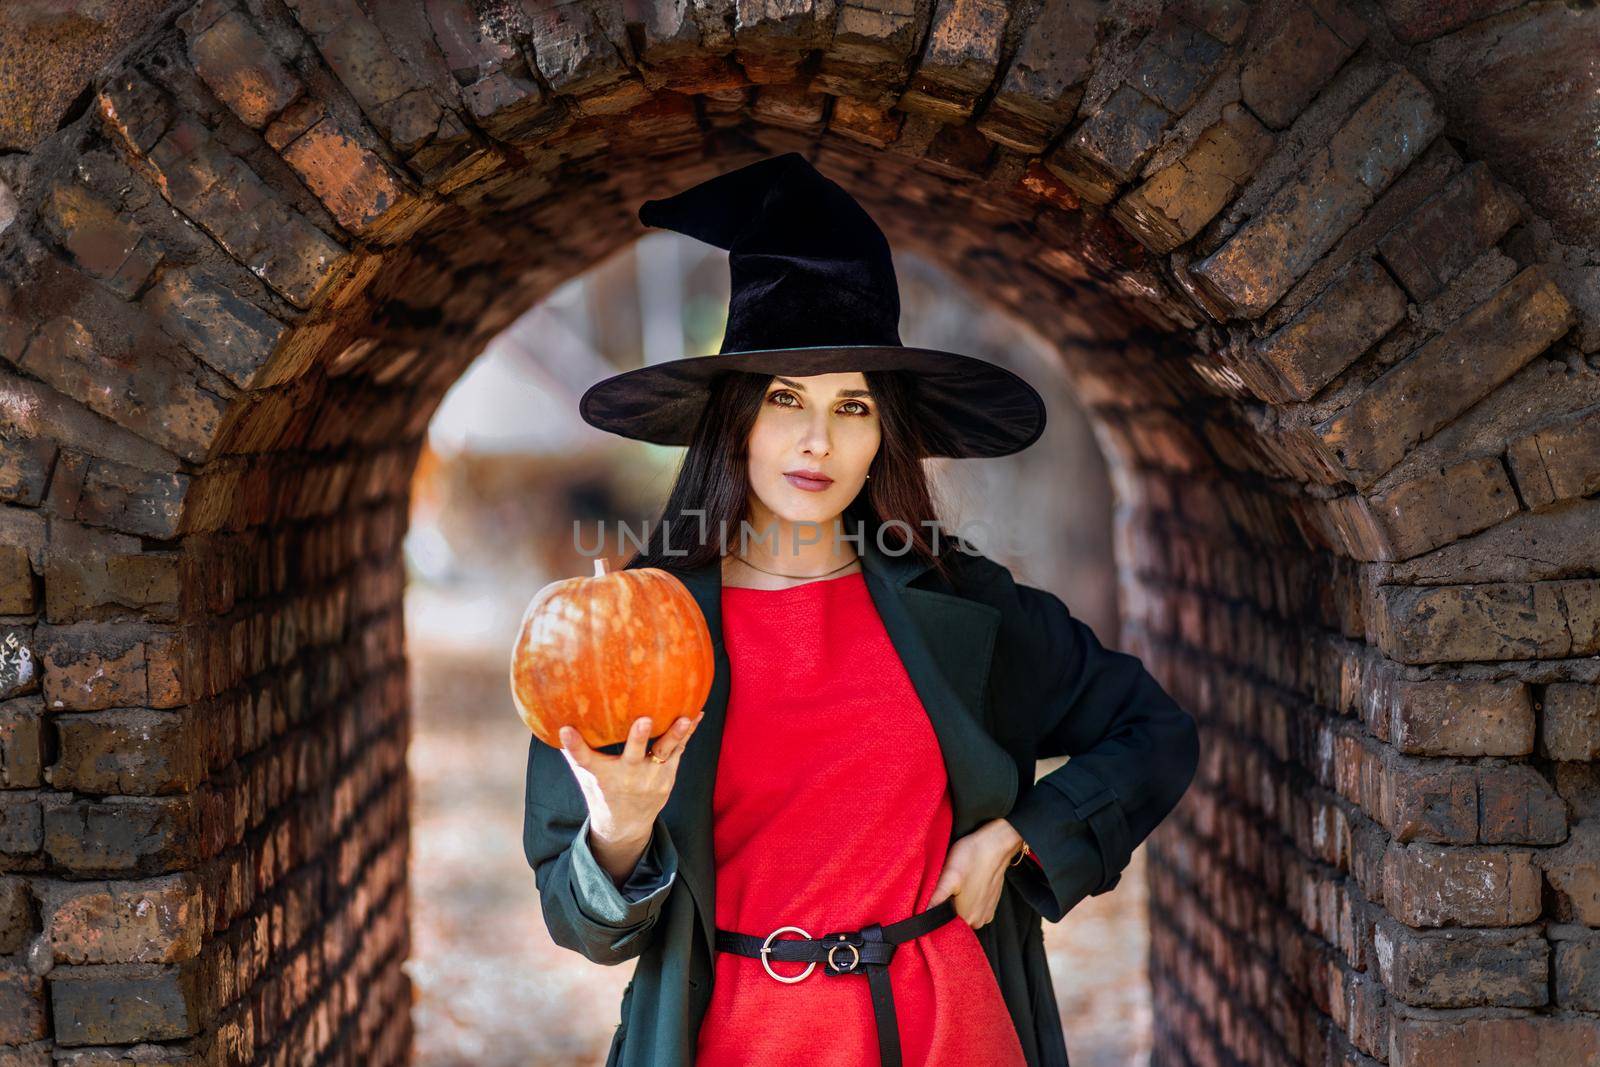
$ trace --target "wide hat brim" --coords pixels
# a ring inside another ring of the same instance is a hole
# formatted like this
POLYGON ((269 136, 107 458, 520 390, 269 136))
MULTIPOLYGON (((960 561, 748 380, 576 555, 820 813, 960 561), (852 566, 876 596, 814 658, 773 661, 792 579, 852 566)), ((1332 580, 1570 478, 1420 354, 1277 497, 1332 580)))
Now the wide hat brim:
POLYGON ((595 427, 624 437, 665 445, 690 445, 709 396, 708 383, 721 370, 797 376, 850 371, 905 370, 914 372, 920 410, 916 414, 926 432, 932 457, 989 458, 1012 454, 1029 446, 1042 434, 1046 421, 1046 406, 1037 391, 1017 374, 984 359, 940 350, 904 346, 834 345, 731 352, 683 358, 624 372, 599 381, 586 390, 579 402, 580 417, 595 427))

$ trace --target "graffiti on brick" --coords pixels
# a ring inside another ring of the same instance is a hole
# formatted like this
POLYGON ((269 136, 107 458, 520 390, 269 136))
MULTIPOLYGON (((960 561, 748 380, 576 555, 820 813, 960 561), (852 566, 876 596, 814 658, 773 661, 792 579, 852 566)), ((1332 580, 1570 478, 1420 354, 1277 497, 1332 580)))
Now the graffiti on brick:
POLYGON ((18 631, 8 631, 0 639, 0 697, 27 689, 33 681, 35 670, 33 655, 18 631))

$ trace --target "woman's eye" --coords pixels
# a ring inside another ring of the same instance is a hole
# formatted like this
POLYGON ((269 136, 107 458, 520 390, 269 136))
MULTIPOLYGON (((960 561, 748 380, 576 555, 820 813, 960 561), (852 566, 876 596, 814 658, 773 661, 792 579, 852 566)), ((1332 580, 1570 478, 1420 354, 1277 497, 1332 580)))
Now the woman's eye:
MULTIPOLYGON (((768 396, 768 401, 777 401, 781 399, 794 399, 793 394, 785 392, 776 392, 768 396)), ((782 406, 794 406, 786 404, 782 406)))
POLYGON ((858 401, 850 401, 840 407, 852 407, 858 409, 850 414, 863 415, 870 415, 870 408, 858 401))

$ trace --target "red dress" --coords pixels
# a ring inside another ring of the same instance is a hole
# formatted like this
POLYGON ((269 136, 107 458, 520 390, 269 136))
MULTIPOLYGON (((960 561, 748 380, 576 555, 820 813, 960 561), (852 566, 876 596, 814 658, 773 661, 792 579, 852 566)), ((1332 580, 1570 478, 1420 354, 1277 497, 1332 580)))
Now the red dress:
MULTIPOLYGON (((764 937, 779 926, 799 926, 812 936, 898 921, 926 909, 943 866, 953 822, 946 772, 934 729, 884 628, 860 571, 777 590, 724 586, 721 600, 723 636, 731 667, 729 699, 714 788, 715 921, 719 927, 764 937)), ((824 1048, 829 1065, 875 1067, 881 1062, 866 973, 827 976, 821 963, 801 982, 784 985, 767 974, 760 959, 718 950, 711 1001, 698 1035, 697 1067, 813 1067, 824 1048)), ((898 945, 889 967, 905 1067, 1024 1067, 1019 1037, 974 929, 958 916, 932 931, 898 945)), ((803 963, 775 962, 772 969, 786 976, 801 973, 803 963)))

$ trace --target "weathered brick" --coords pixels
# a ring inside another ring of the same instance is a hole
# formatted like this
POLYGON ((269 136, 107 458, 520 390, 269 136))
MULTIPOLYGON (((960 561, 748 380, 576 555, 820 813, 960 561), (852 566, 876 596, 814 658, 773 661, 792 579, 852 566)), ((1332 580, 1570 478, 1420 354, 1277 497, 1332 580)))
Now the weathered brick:
POLYGON ((1117 202, 1112 213, 1155 252, 1170 252, 1193 237, 1230 201, 1263 160, 1273 144, 1272 136, 1244 109, 1233 103, 1225 108, 1218 122, 1205 130, 1182 159, 1162 169, 1117 202))
POLYGON ((198 955, 205 930, 205 914, 198 880, 189 873, 141 881, 52 883, 44 890, 42 906, 51 952, 56 963, 79 964, 135 963, 175 963, 198 955))
POLYGON ((1377 641, 1384 654, 1402 663, 1545 658, 1590 655, 1600 652, 1594 609, 1600 606, 1600 582, 1582 579, 1531 583, 1475 583, 1433 587, 1381 586, 1376 590, 1373 618, 1377 641))
POLYGON ((1405 318, 1406 296, 1374 261, 1365 257, 1355 263, 1289 322, 1254 346, 1251 353, 1270 371, 1262 380, 1262 399, 1274 402, 1309 400, 1405 318))
MULTIPOLYGON (((24 615, 34 613, 37 603, 37 584, 26 549, 21 545, 0 545, 0 615, 24 615)), ((0 459, 0 471, 4 462, 0 459)))
POLYGON ((1372 202, 1442 129, 1444 121, 1429 92, 1408 71, 1398 69, 1362 103, 1325 146, 1312 154, 1303 169, 1272 196, 1264 210, 1244 225, 1219 250, 1193 266, 1191 273, 1216 299, 1242 317, 1256 317, 1268 310, 1359 218, 1372 202))
POLYGON ((203 775, 200 756, 185 716, 179 713, 121 709, 111 711, 56 715, 53 720, 57 735, 57 759, 50 769, 50 782, 58 788, 87 793, 143 796, 180 792, 195 786, 203 775))
POLYGON ((0 789, 38 788, 42 783, 43 739, 43 702, 35 696, 0 702, 0 789))
POLYGON ((1193 25, 1181 20, 1175 11, 1158 23, 1141 43, 1129 68, 1128 83, 1173 115, 1182 115, 1195 100, 1217 71, 1229 52, 1225 45, 1193 25))
MULTIPOLYGON (((545 80, 555 93, 576 98, 579 110, 586 114, 606 113, 610 110, 627 110, 633 105, 617 108, 617 104, 626 99, 629 84, 637 84, 640 92, 645 92, 637 79, 630 77, 628 64, 604 31, 594 5, 549 5, 529 12, 535 61, 545 80)), ((750 32, 761 32, 759 12, 750 11, 756 18, 750 32)), ((789 80, 783 77, 759 78, 752 74, 752 81, 789 80)))
POLYGON ((230 8, 208 23, 198 15, 205 7, 199 4, 179 17, 178 24, 186 33, 189 57, 202 81, 245 123, 260 130, 304 91, 302 83, 275 54, 270 45, 242 11, 230 8))
POLYGON ((199 1033, 204 1025, 203 1011, 206 1000, 198 960, 174 965, 138 964, 56 967, 50 974, 50 997, 55 1040, 63 1046, 99 1045, 182 1039, 199 1033))
POLYGON ((1323 12, 1336 19, 1337 25, 1329 25, 1310 4, 1296 4, 1280 15, 1273 29, 1250 54, 1240 75, 1240 93, 1245 104, 1268 126, 1278 130, 1289 126, 1333 74, 1365 39, 1365 27, 1357 17, 1338 18, 1336 5, 1321 5, 1323 12))
POLYGON ((45 981, 40 976, 8 966, 0 970, 0 1045, 17 1045, 50 1037, 49 1019, 47 1015, 45 981))
POLYGON ((1575 683, 1552 683, 1545 688, 1542 711, 1541 753, 1554 760, 1589 761, 1600 758, 1600 686, 1575 683))
POLYGON ((977 98, 988 89, 998 69, 1003 35, 1009 16, 1009 6, 1002 0, 936 0, 925 46, 906 90, 895 106, 904 111, 933 115, 948 123, 961 123, 971 115, 977 98))
POLYGON ((1549 944, 1536 929, 1490 930, 1417 930, 1384 918, 1374 928, 1375 948, 1382 981, 1389 994, 1410 1005, 1437 1008, 1486 1006, 1541 1007, 1548 1001, 1549 944))
POLYGON ((53 861, 79 875, 112 877, 162 874, 194 862, 198 848, 198 816, 192 795, 169 798, 110 798, 102 800, 77 800, 52 806, 44 815, 44 846, 53 861))
POLYGON ((1422 302, 1442 292, 1447 284, 1497 241, 1520 219, 1520 211, 1510 196, 1491 175, 1486 164, 1478 160, 1464 169, 1443 189, 1379 242, 1378 252, 1415 301, 1422 302))
POLYGON ((159 540, 176 538, 189 476, 177 473, 149 471, 98 458, 88 458, 73 517, 79 521, 159 540))
POLYGON ((148 152, 170 126, 175 116, 175 108, 168 97, 130 67, 125 67, 103 85, 96 99, 96 108, 113 133, 118 136, 136 153, 142 155, 148 152))
POLYGON ((1419 760, 1388 753, 1374 754, 1382 775, 1373 777, 1375 796, 1354 798, 1379 817, 1396 842, 1422 841, 1468 844, 1476 841, 1478 828, 1477 783, 1473 767, 1438 761, 1419 760))
MULTIPOLYGON (((51 623, 68 623, 89 617, 105 606, 141 611, 148 621, 177 621, 179 588, 177 552, 139 552, 139 544, 119 545, 116 540, 127 535, 113 534, 108 538, 68 535, 70 525, 63 522, 47 572, 46 612, 51 623)), ((77 527, 72 534, 93 530, 88 527, 77 527)))
POLYGON ((196 356, 241 389, 251 388, 256 374, 289 328, 252 300, 240 296, 214 271, 198 267, 168 270, 140 301, 165 331, 196 356))
MULTIPOLYGON (((41 502, 59 445, 148 470, 176 470, 180 463, 173 453, 125 428, 108 421, 83 404, 35 380, 0 372, 0 394, 8 398, 0 411, 0 435, 7 439, 6 449, 0 450, 0 497, 4 496, 8 470, 19 469, 8 465, 11 458, 22 456, 21 494, 15 502, 34 506, 41 502)), ((6 528, 4 519, 0 519, 0 540, 18 544, 25 540, 6 528)), ((17 515, 28 514, 20 509, 0 509, 17 515)), ((52 282, 71 283, 71 278, 51 278, 52 282)), ((35 573, 42 573, 42 563, 36 560, 35 573)))
POLYGON ((1113 201, 1118 187, 1133 176, 1137 168, 1153 151, 1172 117, 1167 111, 1129 85, 1123 85, 1079 127, 1075 134, 1052 151, 1044 160, 1046 166, 1085 200, 1096 205, 1113 201))
POLYGON ((318 108, 309 118, 309 125, 281 147, 280 153, 345 230, 364 236, 383 235, 387 241, 415 230, 416 221, 426 217, 425 211, 378 155, 351 135, 336 118, 318 108))
POLYGON ((1600 933, 1585 927, 1567 924, 1551 924, 1547 929, 1554 953, 1553 982, 1553 1000, 1561 1007, 1586 1011, 1600 1010, 1600 933))
POLYGON ((1441 36, 1474 21, 1518 6, 1519 0, 1382 0, 1381 7, 1396 37, 1407 44, 1414 44, 1441 36))
POLYGON ((1538 854, 1538 860, 1555 898, 1553 909, 1558 918, 1579 922, 1592 927, 1600 924, 1600 826, 1591 819, 1580 819, 1571 826, 1568 840, 1558 847, 1545 850, 1538 854))
POLYGON ((7 955, 22 951, 36 934, 35 911, 33 901, 26 882, 19 877, 0 877, 0 954, 7 955))
POLYGON ((903 117, 892 114, 886 109, 880 109, 851 97, 836 97, 829 121, 829 129, 851 139, 882 148, 896 139, 903 117))
POLYGON ((1507 458, 1521 494, 1530 507, 1542 507, 1557 501, 1586 496, 1600 488, 1600 406, 1593 406, 1557 420, 1507 443, 1507 458))
POLYGON ((1541 880, 1530 850, 1421 844, 1397 845, 1390 846, 1384 858, 1384 902, 1394 917, 1414 928, 1454 925, 1486 927, 1518 926, 1532 922, 1539 916, 1541 880))
POLYGON ((0 862, 7 858, 20 859, 35 856, 43 846, 43 811, 39 794, 35 792, 0 791, 0 862))
POLYGON ((1479 844, 1558 844, 1566 838, 1568 829, 1565 802, 1537 770, 1527 765, 1484 765, 1477 765, 1478 839, 1479 844))
POLYGON ((1565 333, 1572 321, 1571 307, 1539 264, 1524 270, 1497 293, 1458 319, 1444 332, 1378 377, 1358 398, 1314 428, 1315 437, 1330 458, 1357 486, 1365 488, 1400 461, 1413 445, 1425 439, 1477 402, 1565 333))
POLYGON ((826 94, 811 91, 803 85, 774 84, 759 86, 752 107, 752 113, 773 124, 793 129, 808 130, 820 129, 826 105, 826 94))
POLYGON ((180 688, 176 683, 176 663, 182 649, 171 632, 148 626, 111 623, 83 623, 39 628, 37 638, 42 650, 43 687, 47 704, 51 709, 96 710, 122 705, 172 707, 182 703, 180 688))
POLYGON ((179 456, 196 461, 202 458, 222 418, 226 402, 197 383, 192 368, 143 350, 146 343, 156 349, 148 323, 134 328, 123 322, 58 315, 44 322, 28 345, 20 365, 55 389, 179 456), (137 350, 143 358, 132 358, 137 350))
POLYGON ((1512 1063, 1520 1067, 1566 1067, 1600 1061, 1600 1019, 1565 1016, 1546 1016, 1487 1018, 1466 1015, 1439 1019, 1397 1019, 1394 1023, 1388 1067, 1485 1067, 1512 1063))
POLYGON ((1474 458, 1420 476, 1370 496, 1352 495, 1329 502, 1329 516, 1351 558, 1367 561, 1408 559, 1486 528, 1519 511, 1519 505, 1499 456, 1474 458))
POLYGON ((128 216, 77 182, 64 180, 55 182, 41 207, 41 218, 50 234, 85 272, 100 280, 110 289, 125 299, 131 299, 148 280, 163 259, 163 249, 128 216))
POLYGON ((1041 154, 1071 118, 1082 98, 1083 86, 1090 73, 1098 19, 1103 8, 1092 0, 1048 0, 1029 26, 995 94, 978 123, 978 130, 991 139, 1028 155, 1041 154))
POLYGON ((246 164, 232 155, 196 119, 182 115, 154 145, 146 158, 156 171, 160 189, 172 205, 207 231, 232 255, 287 300, 301 308, 309 308, 323 284, 333 277, 343 257, 343 248, 294 209, 279 200, 246 164))
POLYGON ((1376 701, 1390 719, 1390 740, 1400 751, 1415 755, 1490 756, 1518 756, 1532 753, 1536 723, 1526 685, 1516 681, 1492 682, 1445 680, 1410 681, 1393 678, 1386 683, 1373 685, 1367 698, 1376 701))
MULTIPOLYGON (((837 96, 851 96, 887 107, 901 87, 924 34, 926 15, 895 0, 864 0, 838 7, 835 25, 818 61, 813 88, 837 96)), ((730 85, 727 69, 708 60, 708 53, 718 46, 704 40, 696 22, 700 12, 674 11, 671 5, 656 5, 656 11, 645 10, 643 48, 636 48, 645 82, 655 88, 655 81, 686 95, 697 95, 707 89, 730 85)))

